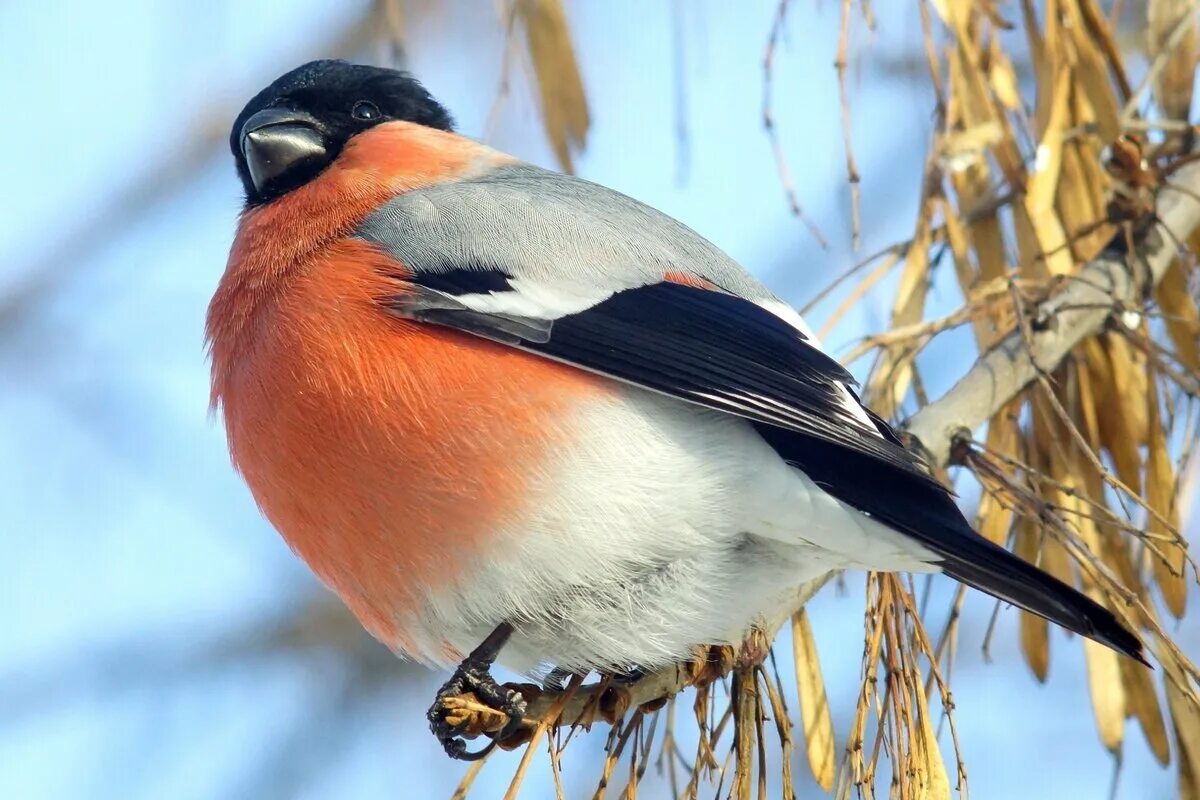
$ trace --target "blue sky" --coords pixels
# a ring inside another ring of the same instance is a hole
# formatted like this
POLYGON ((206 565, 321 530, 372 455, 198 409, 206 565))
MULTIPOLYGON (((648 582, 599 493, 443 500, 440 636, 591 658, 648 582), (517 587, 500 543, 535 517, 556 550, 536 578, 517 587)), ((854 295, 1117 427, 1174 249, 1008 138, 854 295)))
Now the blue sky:
MULTIPOLYGON (((0 134, 8 189, 0 198, 0 465, 0 620, 0 797, 446 797, 462 769, 443 761, 421 718, 440 676, 392 661, 365 644, 374 694, 342 697, 350 673, 336 653, 296 658, 253 639, 310 602, 321 590, 261 518, 228 463, 220 427, 207 413, 207 371, 201 338, 204 309, 224 265, 240 199, 229 156, 217 150, 194 176, 65 259, 45 257, 108 210, 118 190, 169 164, 213 107, 234 107, 281 71, 308 57, 361 6, 338 2, 58 4, 16 0, 0 4, 0 104, 10 112, 0 134), (33 286, 29 299, 13 311, 1 299, 33 286)), ((854 137, 865 184, 862 252, 852 252, 834 72, 837 4, 795 4, 776 70, 776 119, 802 202, 832 244, 824 251, 788 212, 760 118, 762 54, 775 3, 615 2, 569 5, 595 125, 577 171, 665 210, 704 234, 798 305, 861 256, 910 234, 932 108, 928 87, 883 73, 877 63, 912 42, 916 21, 884 12, 877 43, 851 66, 854 137), (677 39, 670 8, 687 6, 677 39)), ((1114 763, 1094 733, 1080 648, 1056 633, 1050 682, 1038 687, 1016 654, 1015 613, 1002 612, 989 667, 979 653, 992 603, 971 596, 953 688, 975 797, 1107 796, 1114 763)), ((454 112, 464 133, 482 135, 495 92, 503 43, 490 4, 457 0, 411 16, 410 66, 454 112)), ((851 577, 844 595, 828 590, 811 606, 840 736, 847 733, 861 657, 862 581, 851 577)), ((493 143, 524 158, 550 164, 524 71, 518 70, 493 143)), ((1169 796, 1175 778, 1154 765, 1136 729, 1129 728, 1119 798, 1169 796)), ((886 301, 880 298, 849 314, 828 342, 835 350, 886 321, 886 301)), ((931 392, 948 386, 966 353, 952 335, 924 363, 931 392)), ((568 753, 582 792, 598 771, 585 755, 601 741, 595 734, 568 753)), ((475 796, 497 797, 515 762, 489 764, 475 796)), ((954 303, 952 283, 938 281, 934 303, 954 303)), ((528 797, 544 796, 546 776, 532 776, 528 797)))

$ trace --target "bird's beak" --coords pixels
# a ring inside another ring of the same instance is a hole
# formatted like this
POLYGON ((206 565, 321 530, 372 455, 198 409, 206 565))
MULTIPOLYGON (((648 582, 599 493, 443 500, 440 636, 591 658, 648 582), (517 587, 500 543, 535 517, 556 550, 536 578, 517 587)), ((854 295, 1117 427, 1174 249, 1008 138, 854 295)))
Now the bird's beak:
POLYGON ((241 131, 241 149, 252 180, 260 194, 280 183, 285 183, 288 175, 314 173, 324 166, 328 158, 328 146, 319 122, 309 114, 294 110, 269 108, 255 113, 244 124, 241 131))

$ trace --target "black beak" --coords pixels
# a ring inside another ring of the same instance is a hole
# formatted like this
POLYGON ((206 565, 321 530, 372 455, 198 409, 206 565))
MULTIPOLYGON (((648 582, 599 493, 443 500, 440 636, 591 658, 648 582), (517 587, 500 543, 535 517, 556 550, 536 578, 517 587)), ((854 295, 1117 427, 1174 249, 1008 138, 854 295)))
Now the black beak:
POLYGON ((328 147, 319 122, 311 115, 298 111, 270 108, 255 113, 244 124, 241 131, 241 147, 243 156, 256 190, 263 195, 276 193, 293 185, 298 185, 319 172, 328 161, 328 147))

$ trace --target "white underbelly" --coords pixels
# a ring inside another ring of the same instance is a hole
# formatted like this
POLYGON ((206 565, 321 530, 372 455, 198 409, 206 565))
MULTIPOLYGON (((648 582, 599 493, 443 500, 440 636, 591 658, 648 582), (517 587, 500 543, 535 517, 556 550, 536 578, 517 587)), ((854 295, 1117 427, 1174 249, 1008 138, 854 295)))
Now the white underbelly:
POLYGON ((422 612, 400 622, 414 637, 419 657, 435 662, 446 661, 444 641, 465 654, 501 621, 511 621, 516 633, 498 660, 507 667, 526 674, 552 665, 569 669, 653 667, 686 657, 697 644, 735 643, 760 615, 777 616, 778 606, 793 588, 831 570, 859 566, 903 570, 927 569, 928 554, 905 538, 835 500, 782 460, 745 421, 631 387, 578 410, 576 442, 548 461, 533 479, 525 519, 496 537, 497 545, 463 570, 471 581, 429 596, 422 612))

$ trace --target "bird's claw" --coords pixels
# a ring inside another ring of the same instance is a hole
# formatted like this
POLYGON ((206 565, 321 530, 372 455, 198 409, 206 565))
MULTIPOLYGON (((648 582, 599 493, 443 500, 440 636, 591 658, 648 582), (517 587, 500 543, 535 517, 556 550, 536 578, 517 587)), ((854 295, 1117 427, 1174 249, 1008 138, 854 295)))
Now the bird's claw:
POLYGON ((427 715, 433 733, 449 757, 459 760, 475 761, 485 757, 494 749, 497 743, 510 737, 520 730, 528 706, 524 696, 517 690, 497 683, 486 667, 477 666, 464 662, 438 691, 427 715), (464 715, 456 704, 447 704, 447 699, 460 697, 468 693, 473 695, 480 703, 507 716, 507 723, 497 732, 490 734, 492 741, 480 751, 468 751, 464 737, 476 735, 468 730, 470 715, 464 715))

